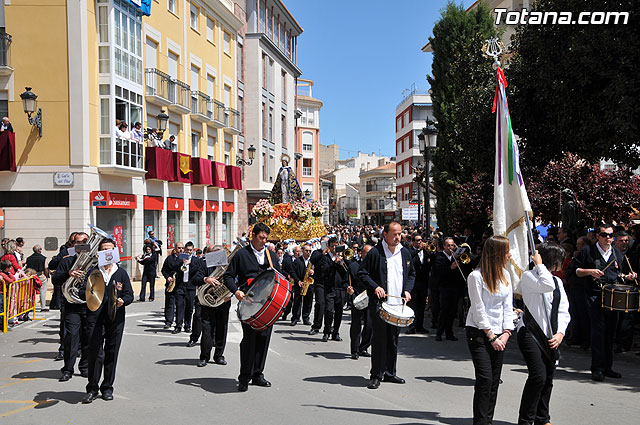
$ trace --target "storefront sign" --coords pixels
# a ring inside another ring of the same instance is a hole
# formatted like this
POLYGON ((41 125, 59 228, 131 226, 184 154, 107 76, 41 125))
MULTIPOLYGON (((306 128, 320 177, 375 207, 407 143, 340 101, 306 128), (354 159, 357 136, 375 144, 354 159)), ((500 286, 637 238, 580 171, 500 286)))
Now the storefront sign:
POLYGON ((223 202, 222 209, 223 212, 235 212, 235 206, 233 202, 223 202))
POLYGON ((167 237, 168 249, 172 249, 174 248, 175 240, 175 225, 173 224, 168 224, 167 229, 167 237))
POLYGON ((347 217, 357 217, 357 209, 346 209, 347 217))
POLYGON ((105 191, 92 191, 90 194, 91 205, 93 206, 100 207, 107 207, 109 192, 105 191))
POLYGON ((145 195, 143 199, 144 210, 151 210, 162 211, 164 208, 164 198, 160 196, 147 196, 145 195))
POLYGON ((183 211, 184 209, 184 199, 176 198, 167 198, 167 210, 170 211, 183 211))
POLYGON ((209 212, 219 212, 219 202, 217 201, 206 201, 206 211, 209 212))
POLYGON ((121 226, 114 226, 114 238, 116 245, 118 248, 119 254, 123 254, 123 227, 121 226))
POLYGON ((419 220, 418 219, 418 207, 416 204, 415 206, 411 206, 407 208, 402 208, 402 220, 415 221, 419 220))
POLYGON ((74 184, 74 174, 70 172, 57 172, 59 173, 54 173, 53 178, 55 187, 56 186, 73 186, 74 184))
POLYGON ((200 212, 204 211, 204 201, 202 200, 194 199, 190 199, 189 202, 189 211, 200 211, 200 212))
POLYGON ((101 208, 130 209, 137 209, 137 200, 136 195, 112 193, 108 191, 92 191, 90 194, 91 205, 101 208))
POLYGON ((384 216, 395 216, 395 212, 384 212, 384 216))

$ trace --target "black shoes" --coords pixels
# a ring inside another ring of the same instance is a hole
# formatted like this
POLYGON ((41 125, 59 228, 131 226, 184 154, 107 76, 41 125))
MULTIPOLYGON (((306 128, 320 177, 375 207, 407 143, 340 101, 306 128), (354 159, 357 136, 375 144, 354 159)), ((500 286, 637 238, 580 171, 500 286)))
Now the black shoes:
POLYGON ((248 383, 244 382, 239 382, 238 386, 237 388, 239 392, 246 392, 248 389, 248 383))
POLYGON ((609 371, 604 371, 604 376, 610 378, 618 379, 622 378, 622 375, 619 373, 612 370, 607 370, 609 371))
POLYGON ((351 359, 356 360, 360 359, 359 358, 359 354, 357 353, 353 353, 355 354, 351 354, 351 359))
POLYGON ((442 341, 442 336, 438 335, 435 336, 435 341, 442 341))
POLYGON ((254 378, 252 381, 253 384, 257 386, 266 387, 271 387, 271 383, 262 377, 258 378, 254 378))
POLYGON ((92 403, 92 401, 98 398, 98 394, 97 392, 93 392, 89 391, 81 400, 82 404, 88 404, 92 403))
POLYGON ((411 335, 411 334, 415 334, 417 333, 415 328, 409 328, 406 332, 406 334, 411 335))
POLYGON ((369 385, 366 387, 369 389, 378 389, 380 385, 380 380, 376 378, 372 378, 370 381, 369 385))
POLYGON ((197 343, 197 341, 194 341, 190 340, 187 344, 186 346, 188 347, 192 347, 196 345, 197 343))
POLYGON ((453 341, 457 341, 459 340, 458 338, 454 336, 449 336, 451 337, 446 337, 447 340, 453 341))
POLYGON ((179 334, 181 332, 181 328, 179 327, 177 327, 170 333, 175 334, 179 334))
POLYGON ((358 352, 359 356, 366 357, 371 357, 371 355, 368 351, 364 350, 365 351, 358 352))
POLYGON ((151 297, 147 300, 150 302, 154 301, 154 298, 151 297))
POLYGON ((298 320, 292 320, 291 322, 291 326, 296 326, 298 322, 298 320))
POLYGON ((205 360, 200 359, 197 364, 197 367, 205 367, 207 365, 207 361, 205 360))
POLYGON ((383 379, 384 382, 389 382, 399 384, 405 384, 405 380, 395 375, 385 375, 383 379))
POLYGON ((54 359, 54 361, 60 361, 64 359, 64 357, 62 353, 58 352, 58 353, 54 359))
POLYGON ((227 365, 227 363, 224 357, 225 356, 220 356, 222 357, 215 358, 214 361, 216 364, 221 365, 227 365))
POLYGON ((88 378, 88 374, 89 375, 87 370, 84 370, 80 371, 80 373, 81 377, 86 378, 88 378))
POLYGON ((110 401, 114 399, 113 394, 111 391, 106 391, 102 393, 102 399, 106 401, 110 401))
POLYGON ((307 320, 303 320, 303 324, 307 326, 311 326, 311 324, 310 320, 306 319, 307 320))
POLYGON ((428 330, 424 328, 416 328, 415 331, 416 333, 421 334, 429 334, 429 330, 428 330))
POLYGON ((145 302, 145 299, 144 298, 140 298, 139 297, 138 302, 145 302))
POLYGON ((163 327, 164 330, 167 330, 171 328, 171 324, 165 324, 163 327))
POLYGON ((314 335, 318 333, 318 330, 312 328, 309 332, 308 334, 310 335, 314 335))
POLYGON ((600 382, 604 381, 605 377, 603 372, 599 370, 597 370, 592 372, 592 380, 595 381, 600 382))
POLYGON ((322 342, 327 342, 329 340, 329 336, 328 334, 324 334, 322 338, 322 342))
POLYGON ((184 330, 185 333, 191 333, 191 328, 189 327, 185 327, 184 330))
POLYGON ((71 379, 72 375, 70 372, 66 371, 64 371, 62 375, 59 379, 59 382, 65 382, 71 379))
POLYGON ((339 334, 336 334, 332 336, 332 340, 339 342, 343 340, 342 339, 339 334))

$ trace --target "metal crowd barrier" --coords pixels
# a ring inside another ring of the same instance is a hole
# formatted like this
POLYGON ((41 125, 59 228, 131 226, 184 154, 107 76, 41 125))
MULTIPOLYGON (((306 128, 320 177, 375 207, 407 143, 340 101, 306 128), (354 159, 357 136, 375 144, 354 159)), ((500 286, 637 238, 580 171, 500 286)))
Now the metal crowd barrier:
POLYGON ((35 319, 36 291, 34 287, 33 277, 26 277, 11 283, 2 282, 2 287, 3 291, 1 295, 2 299, 2 313, 1 313, 3 325, 3 333, 7 332, 9 320, 20 316, 29 312, 33 312, 32 320, 36 320, 35 319))

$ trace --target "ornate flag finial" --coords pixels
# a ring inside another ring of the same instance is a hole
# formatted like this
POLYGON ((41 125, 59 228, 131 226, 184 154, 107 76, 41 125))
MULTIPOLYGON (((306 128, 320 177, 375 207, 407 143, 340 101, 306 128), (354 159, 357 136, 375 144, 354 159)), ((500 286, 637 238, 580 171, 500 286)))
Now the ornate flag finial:
POLYGON ((490 57, 494 59, 492 66, 494 70, 501 66, 499 58, 506 49, 504 43, 497 38, 494 38, 486 40, 482 47, 482 51, 484 56, 489 58, 490 57))

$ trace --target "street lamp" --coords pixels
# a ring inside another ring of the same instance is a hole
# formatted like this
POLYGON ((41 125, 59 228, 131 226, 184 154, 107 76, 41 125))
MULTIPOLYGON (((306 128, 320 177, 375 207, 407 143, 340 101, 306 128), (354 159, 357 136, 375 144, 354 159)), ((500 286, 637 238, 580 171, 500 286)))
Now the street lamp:
POLYGON ((430 234, 430 175, 431 149, 436 147, 437 141, 438 130, 435 126, 436 123, 427 117, 426 121, 426 125, 418 136, 419 142, 419 148, 422 155, 423 153, 426 168, 425 173, 425 205, 426 227, 427 232, 430 234))
POLYGON ((248 149, 248 153, 249 161, 247 161, 242 158, 238 156, 237 155, 236 164, 239 166, 251 166, 255 157, 256 147, 255 149, 254 145, 250 145, 248 149))
POLYGON ((37 127, 39 131, 39 136, 42 137, 42 111, 39 107, 37 113, 32 119, 32 114, 36 111, 37 103, 37 98, 38 96, 31 91, 31 87, 25 87, 26 91, 20 95, 23 103, 23 110, 27 115, 29 124, 37 127))
POLYGON ((157 130, 159 134, 160 132, 161 138, 165 131, 166 131, 169 118, 169 115, 165 113, 164 109, 156 116, 157 124, 157 130))

